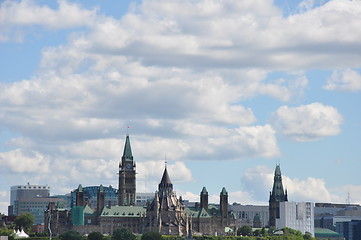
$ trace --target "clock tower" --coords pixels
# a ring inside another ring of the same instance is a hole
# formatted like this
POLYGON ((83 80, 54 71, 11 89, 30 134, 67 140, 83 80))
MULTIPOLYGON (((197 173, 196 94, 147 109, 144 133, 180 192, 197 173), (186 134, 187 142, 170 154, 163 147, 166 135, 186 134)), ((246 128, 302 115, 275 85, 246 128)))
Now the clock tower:
POLYGON ((129 137, 127 133, 126 137, 123 155, 119 164, 119 177, 118 200, 118 206, 135 206, 136 184, 136 179, 135 164, 133 158, 129 137))

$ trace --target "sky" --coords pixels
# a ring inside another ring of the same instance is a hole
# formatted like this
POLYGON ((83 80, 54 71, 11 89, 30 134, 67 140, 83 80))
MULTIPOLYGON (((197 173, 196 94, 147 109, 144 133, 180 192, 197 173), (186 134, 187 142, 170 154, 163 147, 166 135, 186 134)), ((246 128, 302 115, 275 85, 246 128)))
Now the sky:
POLYGON ((361 204, 361 181, 359 175, 361 167, 361 17, 361 1, 332 0, 328 1, 304 0, 140 0, 34 1, 30 0, 12 1, 0 1, 0 212, 7 213, 11 186, 29 184, 50 185, 52 195, 68 193, 79 185, 118 185, 118 166, 128 131, 137 168, 137 192, 155 192, 167 160, 167 168, 177 194, 191 201, 198 201, 203 186, 208 190, 211 202, 217 203, 223 186, 227 189, 230 203, 267 205, 272 184, 275 165, 280 164, 285 187, 290 201, 305 201, 361 204))

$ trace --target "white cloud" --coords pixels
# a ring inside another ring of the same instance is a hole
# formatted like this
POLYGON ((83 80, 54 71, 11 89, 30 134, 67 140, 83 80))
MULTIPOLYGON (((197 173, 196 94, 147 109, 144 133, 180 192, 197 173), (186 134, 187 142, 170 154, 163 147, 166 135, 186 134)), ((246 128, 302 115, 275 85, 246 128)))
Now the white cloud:
POLYGON ((59 4, 58 9, 55 10, 46 5, 39 6, 34 0, 11 1, 5 0, 0 5, 0 25, 4 25, 8 27, 37 25, 45 26, 51 29, 72 28, 82 26, 88 26, 92 24, 95 19, 96 11, 94 10, 85 10, 80 6, 76 4, 68 2, 64 0, 58 1, 59 4))
POLYGON ((328 90, 347 91, 353 92, 361 90, 361 74, 357 71, 356 71, 349 69, 345 69, 347 70, 339 71, 334 71, 330 77, 327 81, 327 84, 323 87, 328 90))
POLYGON ((191 140, 189 144, 192 148, 188 156, 192 159, 205 160, 205 159, 210 160, 226 159, 239 160, 245 158, 249 158, 262 157, 269 158, 277 156, 280 154, 276 139, 274 130, 268 125, 263 126, 256 126, 242 127, 226 131, 226 134, 212 136, 198 139, 197 141, 191 140))
POLYGON ((283 180, 284 187, 287 188, 288 192, 289 201, 301 201, 324 202, 333 202, 333 198, 331 193, 329 189, 327 189, 325 181, 321 179, 310 177, 304 180, 300 180, 296 178, 292 179, 285 176, 283 180))
MULTIPOLYGON (((164 161, 143 161, 136 163, 137 173, 137 191, 142 192, 154 192, 158 190, 158 184, 160 183, 164 170, 165 165, 164 161)), ((185 163, 180 161, 173 161, 167 164, 167 170, 169 174, 171 181, 176 189, 178 183, 190 182, 193 181, 192 171, 187 167, 185 163)), ((180 196, 178 192, 178 197, 180 196)))
POLYGON ((322 137, 337 135, 340 131, 340 126, 342 122, 342 116, 337 110, 337 109, 331 106, 326 106, 320 103, 312 103, 312 104, 291 108, 287 106, 280 107, 272 116, 271 123, 278 132, 295 141, 311 141, 316 140, 322 137))
POLYGON ((7 152, 0 152, 0 166, 6 170, 4 171, 11 171, 17 173, 27 173, 48 172, 49 170, 49 165, 50 159, 42 154, 38 152, 32 151, 25 151, 21 149, 17 149, 7 152))
MULTIPOLYGON (((333 202, 337 198, 337 194, 333 193, 332 189, 327 188, 325 180, 317 178, 312 177, 308 177, 305 179, 292 178, 287 176, 283 170, 282 175, 282 179, 284 190, 288 190, 288 200, 297 202, 302 201, 325 202, 333 202)), ((255 201, 262 202, 268 202, 269 196, 269 192, 272 191, 272 187, 274 174, 274 169, 271 169, 265 166, 256 166, 255 168, 247 168, 242 179, 242 188, 247 193, 244 195, 252 196, 248 198, 250 204, 255 201)))

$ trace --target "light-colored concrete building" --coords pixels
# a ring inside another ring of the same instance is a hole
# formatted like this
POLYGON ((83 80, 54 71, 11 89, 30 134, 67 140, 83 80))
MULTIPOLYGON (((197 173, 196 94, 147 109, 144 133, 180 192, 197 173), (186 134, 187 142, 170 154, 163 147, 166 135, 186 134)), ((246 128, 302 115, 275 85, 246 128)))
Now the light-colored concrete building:
POLYGON ((280 217, 276 219, 276 228, 279 229, 286 227, 294 229, 303 233, 301 234, 309 233, 314 237, 314 204, 310 202, 280 202, 280 217))
POLYGON ((269 218, 269 207, 267 206, 245 205, 238 204, 237 204, 230 205, 230 209, 233 213, 236 220, 236 225, 239 226, 247 225, 256 228, 264 227, 268 226, 269 218))

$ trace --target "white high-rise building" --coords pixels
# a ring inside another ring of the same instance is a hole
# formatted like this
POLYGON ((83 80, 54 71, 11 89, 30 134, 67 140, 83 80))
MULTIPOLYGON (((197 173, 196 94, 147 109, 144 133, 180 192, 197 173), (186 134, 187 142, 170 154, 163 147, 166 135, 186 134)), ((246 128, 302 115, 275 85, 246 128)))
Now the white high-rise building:
POLYGON ((302 232, 302 234, 309 233, 314 237, 314 204, 310 202, 280 202, 280 217, 276 219, 276 228, 281 229, 285 227, 291 228, 302 232))

